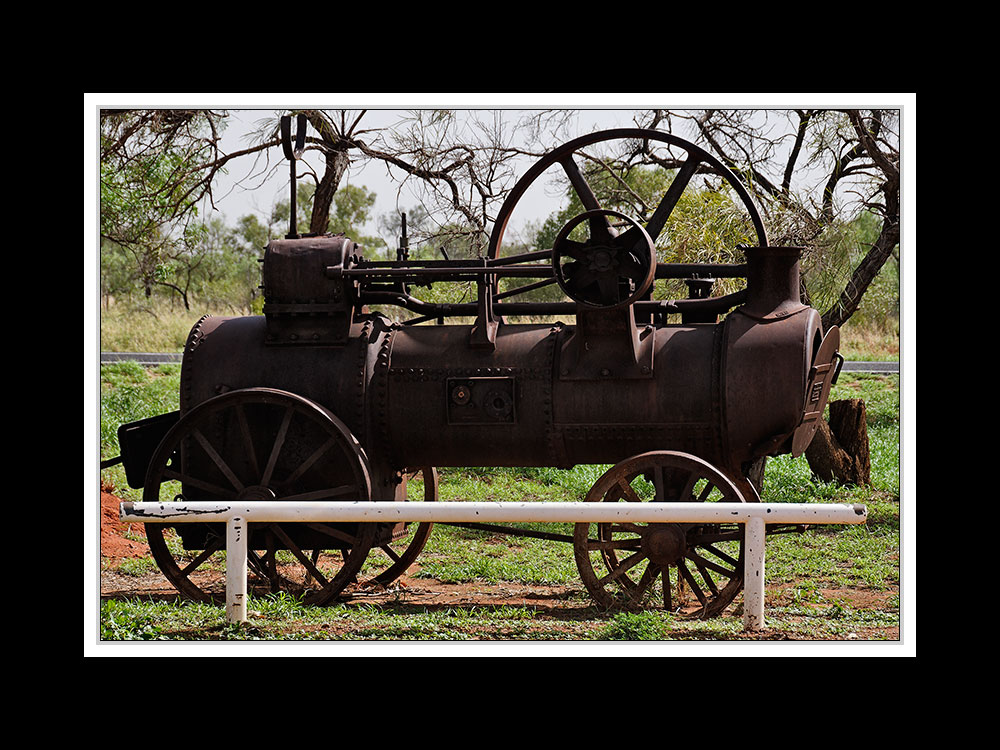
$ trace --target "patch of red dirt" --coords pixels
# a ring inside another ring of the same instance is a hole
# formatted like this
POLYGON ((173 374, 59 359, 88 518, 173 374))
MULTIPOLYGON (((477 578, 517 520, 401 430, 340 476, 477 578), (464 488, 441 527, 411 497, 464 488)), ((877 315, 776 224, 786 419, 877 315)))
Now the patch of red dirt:
POLYGON ((145 538, 141 524, 132 524, 124 523, 119 520, 119 505, 122 500, 110 492, 111 488, 101 485, 101 512, 100 535, 101 557, 116 560, 145 557, 151 553, 145 541, 138 541, 132 537, 145 538))

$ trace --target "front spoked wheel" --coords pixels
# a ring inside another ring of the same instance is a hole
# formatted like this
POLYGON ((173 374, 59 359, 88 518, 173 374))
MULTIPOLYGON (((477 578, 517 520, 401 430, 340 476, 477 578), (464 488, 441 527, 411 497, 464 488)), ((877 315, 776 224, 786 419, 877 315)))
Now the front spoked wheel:
MULTIPOLYGON (((580 577, 596 603, 606 609, 646 610, 659 609, 686 616, 703 618, 719 616, 742 589, 744 529, 740 523, 635 523, 626 521, 610 523, 580 523, 575 525, 574 552, 580 577)), ((679 452, 655 451, 630 458, 611 468, 595 483, 585 500, 589 502, 745 502, 741 493, 726 476, 699 458, 679 452)))

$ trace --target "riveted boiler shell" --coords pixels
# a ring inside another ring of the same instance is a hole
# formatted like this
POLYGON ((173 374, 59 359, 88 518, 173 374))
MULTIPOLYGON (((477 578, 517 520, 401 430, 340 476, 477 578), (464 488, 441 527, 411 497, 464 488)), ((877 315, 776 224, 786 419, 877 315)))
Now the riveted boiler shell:
POLYGON ((433 326, 406 328, 393 332, 385 414, 377 419, 385 425, 394 462, 401 465, 472 466, 570 466, 580 463, 610 463, 653 449, 683 450, 717 460, 720 453, 719 328, 713 325, 663 328, 656 332, 651 372, 646 377, 562 378, 559 358, 575 327, 545 326, 500 326, 495 349, 470 348, 468 326, 433 326))
POLYGON ((818 313, 810 308, 804 308, 786 317, 762 320, 738 312, 728 317, 724 324, 723 371, 725 413, 723 421, 727 444, 726 451, 736 465, 763 456, 790 452, 790 438, 803 419, 809 370, 822 338, 822 326, 818 313))
POLYGON ((266 325, 264 316, 236 317, 208 316, 199 321, 189 336, 182 367, 180 402, 182 412, 214 396, 233 390, 255 387, 265 387, 288 391, 313 401, 329 410, 342 420, 362 444, 370 433, 365 404, 366 394, 371 385, 373 361, 378 349, 370 344, 384 336, 384 327, 375 319, 351 326, 351 335, 342 346, 266 346, 266 325))
POLYGON ((495 349, 471 347, 469 326, 415 326, 398 329, 393 334, 389 362, 387 397, 384 409, 377 405, 377 419, 384 427, 394 463, 405 466, 506 466, 551 465, 553 357, 558 340, 558 330, 550 325, 531 326, 500 326, 495 349))

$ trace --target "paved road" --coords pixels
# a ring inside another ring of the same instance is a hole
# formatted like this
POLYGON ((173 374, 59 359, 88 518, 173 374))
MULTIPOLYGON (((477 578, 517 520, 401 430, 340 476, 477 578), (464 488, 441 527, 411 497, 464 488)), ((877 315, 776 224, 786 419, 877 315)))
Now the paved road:
POLYGON ((125 352, 102 352, 100 360, 102 364, 124 361, 135 361, 141 364, 157 364, 178 363, 182 361, 182 354, 178 353, 147 353, 125 352))
POLYGON ((842 371, 874 373, 899 373, 899 361, 879 362, 851 361, 845 361, 842 371))
MULTIPOLYGON (((165 353, 139 353, 129 352, 125 353, 101 352, 101 364, 120 361, 135 361, 145 365, 150 365, 181 362, 183 356, 178 353, 169 354, 165 353)), ((899 362, 878 362, 846 361, 843 366, 843 371, 848 372, 881 373, 899 373, 899 362)))

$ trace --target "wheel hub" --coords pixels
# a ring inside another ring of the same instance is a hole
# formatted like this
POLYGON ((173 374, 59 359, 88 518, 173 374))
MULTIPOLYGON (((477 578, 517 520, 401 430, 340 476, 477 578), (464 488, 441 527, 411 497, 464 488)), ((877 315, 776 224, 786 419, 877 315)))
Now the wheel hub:
POLYGON ((276 495, 270 488, 259 485, 253 485, 244 488, 238 495, 238 500, 264 501, 276 499, 276 495))
POLYGON ((598 272, 604 272, 616 268, 618 264, 614 262, 612 252, 602 246, 594 249, 589 256, 591 263, 591 268, 598 272))
POLYGON ((685 531, 679 524, 652 524, 643 532, 641 544, 643 553, 653 562, 662 566, 671 565, 682 557, 687 547, 685 531))

